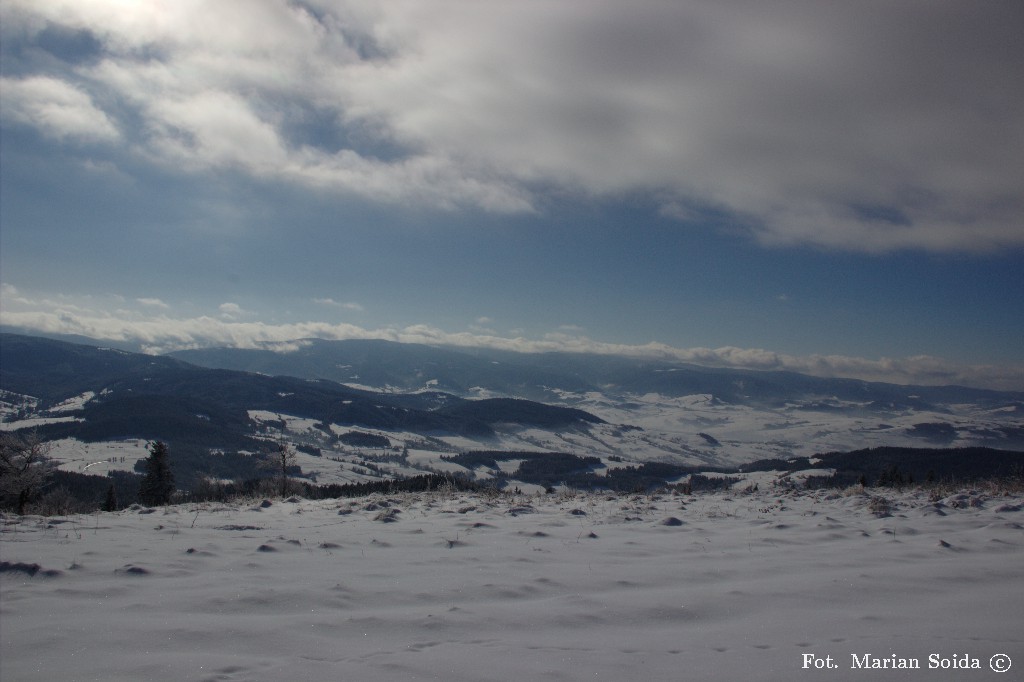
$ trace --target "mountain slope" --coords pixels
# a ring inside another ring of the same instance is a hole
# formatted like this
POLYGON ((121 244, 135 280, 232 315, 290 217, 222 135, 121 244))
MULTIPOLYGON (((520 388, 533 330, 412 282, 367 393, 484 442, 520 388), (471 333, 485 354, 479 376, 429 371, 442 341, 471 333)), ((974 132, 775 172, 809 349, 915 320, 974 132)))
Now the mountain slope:
POLYGON ((552 428, 603 423, 599 418, 577 409, 520 401, 471 401, 434 391, 407 395, 378 393, 350 388, 328 380, 312 380, 228 370, 202 368, 173 358, 149 356, 31 337, 5 334, 0 335, 0 388, 7 403, 12 405, 16 395, 33 397, 31 419, 6 423, 4 427, 33 426, 48 440, 71 438, 86 442, 134 439, 163 440, 173 444, 181 468, 183 459, 194 468, 202 468, 202 460, 212 452, 258 452, 266 448, 267 420, 253 418, 254 414, 302 418, 322 426, 328 446, 335 441, 334 427, 356 427, 434 436, 447 435, 487 440, 495 437, 495 425, 552 428))
POLYGON ((343 383, 414 394, 426 390, 442 390, 464 397, 524 398, 582 409, 612 424, 631 425, 635 430, 609 429, 584 438, 565 434, 559 439, 530 439, 556 450, 568 446, 580 455, 589 451, 641 460, 679 459, 692 461, 737 463, 767 457, 807 456, 816 452, 886 446, 992 447, 1006 449, 1024 448, 1024 394, 948 386, 907 386, 849 379, 826 379, 787 372, 708 368, 662 360, 566 353, 527 354, 483 349, 457 349, 369 340, 349 341, 304 340, 289 345, 290 352, 211 349, 174 353, 173 357, 204 365, 290 374, 310 378, 329 378, 343 383))
POLYGON ((114 350, 13 335, 2 335, 0 339, 0 385, 4 390, 40 398, 42 409, 86 391, 96 396, 82 406, 81 411, 89 417, 90 427, 120 413, 133 414, 140 421, 151 419, 162 410, 173 412, 177 403, 202 416, 216 414, 221 422, 229 411, 244 412, 249 409, 286 410, 312 417, 346 401, 359 404, 369 399, 370 394, 336 385, 283 377, 278 378, 246 373, 202 368, 172 358, 154 357, 114 350))
POLYGON ((545 387, 582 392, 598 389, 598 385, 557 365, 543 366, 535 363, 537 356, 483 352, 478 353, 416 344, 406 344, 380 340, 329 341, 310 339, 297 342, 298 349, 281 352, 267 350, 220 348, 179 351, 169 355, 200 366, 334 381, 392 391, 410 391, 434 389, 465 396, 479 389, 507 396, 538 400, 551 399, 552 395, 545 387))

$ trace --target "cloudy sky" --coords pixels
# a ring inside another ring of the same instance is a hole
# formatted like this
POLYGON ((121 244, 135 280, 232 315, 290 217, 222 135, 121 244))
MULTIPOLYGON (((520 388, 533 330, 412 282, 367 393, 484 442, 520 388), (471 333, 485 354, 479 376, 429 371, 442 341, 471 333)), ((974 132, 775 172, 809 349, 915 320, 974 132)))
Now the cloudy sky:
POLYGON ((1024 4, 1012 0, 972 3, 955 0, 812 2, 689 0, 391 0, 383 2, 336 0, 3 0, 0 164, 0 323, 18 328, 140 343, 152 350, 208 344, 282 342, 299 336, 372 337, 537 350, 568 349, 662 354, 700 362, 927 383, 956 382, 1024 390, 1024 4))

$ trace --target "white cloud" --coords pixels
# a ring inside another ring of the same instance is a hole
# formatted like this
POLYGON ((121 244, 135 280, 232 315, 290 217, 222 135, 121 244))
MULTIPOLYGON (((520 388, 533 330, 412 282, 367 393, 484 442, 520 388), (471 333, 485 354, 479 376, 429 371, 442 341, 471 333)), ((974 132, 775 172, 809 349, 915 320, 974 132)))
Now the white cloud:
POLYGON ((151 307, 155 307, 169 310, 170 306, 159 298, 137 298, 136 301, 142 305, 151 307))
POLYGON ((153 136, 152 143, 161 156, 203 166, 240 166, 255 174, 261 175, 272 174, 289 163, 288 154, 272 125, 258 118, 244 99, 237 94, 220 92, 201 92, 183 97, 152 102, 149 108, 153 136))
POLYGON ((117 128, 104 112, 95 106, 89 95, 63 80, 41 76, 35 76, 22 79, 0 78, 0 118, 36 128, 45 135, 62 140, 95 141, 114 141, 120 136, 117 128))
POLYGON ((318 304, 350 311, 359 312, 364 310, 363 306, 354 302, 338 302, 331 298, 313 298, 313 302, 318 304))
POLYGON ((1006 390, 1024 390, 1024 366, 961 365, 930 356, 871 359, 834 355, 795 356, 766 350, 733 347, 707 348, 677 348, 658 343, 635 345, 606 343, 560 331, 538 339, 501 336, 491 330, 450 332, 428 325, 368 329, 350 324, 335 324, 317 321, 282 324, 237 319, 249 314, 236 304, 227 302, 219 307, 220 316, 173 317, 118 310, 119 297, 100 299, 85 296, 76 302, 65 296, 31 297, 6 284, 0 290, 0 324, 33 332, 81 335, 99 340, 135 343, 156 354, 186 348, 221 346, 294 350, 302 339, 383 339, 398 342, 488 348, 527 353, 560 351, 656 358, 716 367, 793 371, 821 377, 844 377, 904 384, 938 385, 955 384, 1006 390))
POLYGON ((497 336, 498 332, 493 327, 494 321, 491 317, 485 316, 480 316, 473 321, 467 328, 476 335, 497 336))
POLYGON ((235 303, 231 302, 225 302, 218 307, 219 312, 221 317, 227 320, 235 320, 239 318, 250 314, 235 303))
POLYGON ((14 303, 31 304, 29 300, 22 297, 19 291, 15 286, 5 282, 1 282, 0 285, 0 302, 8 303, 9 302, 14 303))
POLYGON ((386 119, 401 139, 490 163, 526 181, 556 182, 598 194, 637 190, 664 190, 666 214, 684 218, 704 206, 740 215, 764 242, 814 244, 845 249, 879 251, 898 248, 977 249, 1024 243, 1021 150, 1024 102, 1018 80, 1024 57, 1011 24, 1023 20, 1019 7, 987 13, 952 2, 902 3, 893 5, 672 2, 586 2, 465 4, 393 5, 381 20, 406 48, 384 64, 365 67, 367 78, 351 81, 361 111, 386 119))
MULTIPOLYGON (((290 134, 311 116, 322 114, 369 131, 376 125, 349 120, 348 110, 354 105, 344 84, 355 76, 349 71, 360 59, 357 44, 374 30, 359 2, 320 7, 316 16, 300 4, 281 0, 225 1, 212 4, 189 2, 124 3, 115 1, 38 3, 12 0, 5 12, 7 31, 33 35, 49 23, 89 32, 103 43, 104 55, 96 64, 82 65, 67 74, 79 87, 99 91, 136 114, 142 123, 130 151, 158 163, 191 173, 228 168, 265 179, 278 180, 330 191, 340 190, 384 202, 407 202, 450 209, 472 205, 499 212, 532 210, 528 192, 490 171, 464 168, 465 161, 439 150, 428 153, 414 149, 401 158, 385 161, 352 148, 340 148, 290 134)), ((382 144, 393 144, 393 134, 379 127, 382 144)))
POLYGON ((116 141, 119 133, 97 101, 131 111, 141 124, 130 143, 133 152, 191 173, 229 167, 252 175, 392 202, 507 212, 538 211, 541 187, 609 198, 641 191, 660 203, 662 214, 686 223, 711 210, 745 227, 765 244, 802 244, 872 253, 900 249, 981 251, 1024 246, 1024 91, 1019 84, 1024 58, 1018 33, 1024 17, 1020 4, 925 0, 872 4, 637 0, 565 0, 543 3, 515 0, 414 2, 223 0, 216 3, 7 0, 3 8, 4 32, 31 37, 49 23, 91 32, 104 47, 101 60, 68 68, 59 79, 38 74, 13 83, 3 118, 34 125, 53 137, 116 141), (311 117, 333 122, 332 136, 300 133, 311 117))

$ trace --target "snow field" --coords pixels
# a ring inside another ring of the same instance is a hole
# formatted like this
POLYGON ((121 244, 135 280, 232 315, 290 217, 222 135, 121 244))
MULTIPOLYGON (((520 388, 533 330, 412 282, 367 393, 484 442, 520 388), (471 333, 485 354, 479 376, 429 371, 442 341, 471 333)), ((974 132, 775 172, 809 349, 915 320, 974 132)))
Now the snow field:
POLYGON ((5 517, 0 535, 3 569, 0 573, 0 680, 492 680, 865 679, 902 679, 900 671, 850 670, 851 654, 915 656, 968 654, 984 661, 985 671, 926 670, 921 679, 957 680, 994 675, 986 668, 990 656, 1003 652, 1024 668, 1024 637, 1019 626, 1024 578, 1024 497, 967 491, 933 502, 924 492, 885 493, 892 516, 878 516, 871 494, 766 490, 752 494, 622 496, 611 494, 493 495, 430 493, 319 501, 299 500, 241 504, 194 504, 57 518, 5 517), (837 670, 801 670, 803 653, 834 657, 837 670))

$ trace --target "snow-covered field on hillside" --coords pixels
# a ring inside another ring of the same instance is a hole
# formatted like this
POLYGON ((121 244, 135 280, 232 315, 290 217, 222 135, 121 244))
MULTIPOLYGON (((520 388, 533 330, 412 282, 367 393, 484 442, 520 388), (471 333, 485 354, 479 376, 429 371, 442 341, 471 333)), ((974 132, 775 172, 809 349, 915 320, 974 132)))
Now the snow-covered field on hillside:
MULTIPOLYGON (((896 405, 890 409, 835 399, 793 402, 776 408, 726 403, 707 393, 675 397, 655 393, 615 395, 553 391, 558 405, 582 409, 608 422, 550 429, 515 423, 493 424, 494 434, 474 436, 435 432, 427 434, 347 424, 330 424, 330 432, 337 437, 353 431, 389 440, 390 449, 343 445, 327 437, 316 419, 266 410, 249 409, 248 416, 260 429, 260 438, 321 448, 323 459, 299 452, 296 464, 320 483, 352 483, 378 479, 376 472, 366 472, 363 459, 374 461, 390 476, 416 476, 425 467, 448 472, 460 469, 441 460, 444 455, 477 450, 541 451, 600 457, 607 468, 619 461, 632 465, 654 461, 695 466, 734 466, 762 459, 802 457, 874 447, 988 447, 1020 450, 1019 434, 1024 426, 1019 406, 942 405, 928 409, 896 405), (405 465, 380 457, 401 451, 407 447, 410 461, 405 465)), ((134 461, 145 456, 143 440, 78 443, 65 437, 52 455, 64 470, 104 474, 111 470, 133 470, 134 461)), ((82 421, 81 408, 97 397, 92 391, 75 396, 52 408, 40 410, 37 398, 0 390, 0 430, 32 429, 55 423, 82 421)))
POLYGON ((1024 665, 1024 512, 1024 496, 989 489, 946 491, 940 500, 924 491, 851 493, 774 489, 762 484, 760 492, 699 495, 521 495, 436 492, 321 501, 300 500, 194 504, 55 518, 5 516, 0 537, 0 680, 359 680, 824 680, 905 679, 907 671, 851 669, 852 661, 915 661, 922 667, 909 675, 920 680, 1019 679, 1024 665), (1012 661, 1012 671, 998 676, 989 666, 1012 661))

